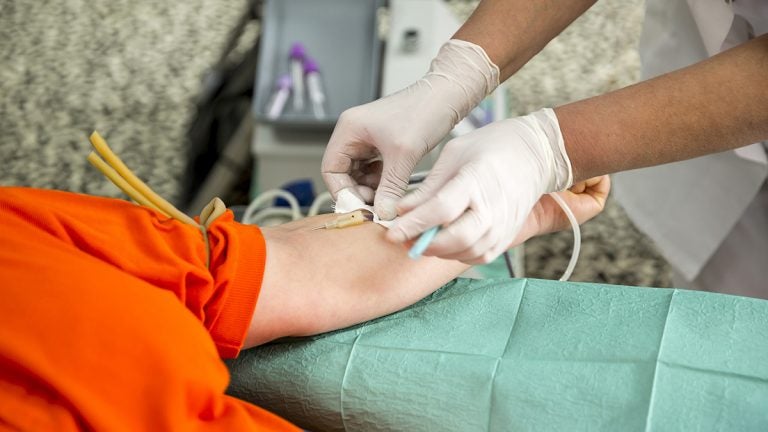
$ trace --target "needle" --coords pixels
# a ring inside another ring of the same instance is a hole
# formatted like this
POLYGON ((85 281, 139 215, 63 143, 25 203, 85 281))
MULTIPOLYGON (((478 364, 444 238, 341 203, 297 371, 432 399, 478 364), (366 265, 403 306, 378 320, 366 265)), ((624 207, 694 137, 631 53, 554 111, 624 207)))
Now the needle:
POLYGON ((373 221, 373 214, 370 210, 360 209, 349 213, 342 214, 330 221, 325 223, 324 225, 313 228, 312 230, 329 229, 335 229, 346 228, 346 227, 359 225, 367 221, 373 221))
POLYGON ((414 260, 420 258, 425 250, 427 249, 436 235, 440 229, 439 225, 431 228, 423 233, 417 240, 408 253, 409 257, 414 260))

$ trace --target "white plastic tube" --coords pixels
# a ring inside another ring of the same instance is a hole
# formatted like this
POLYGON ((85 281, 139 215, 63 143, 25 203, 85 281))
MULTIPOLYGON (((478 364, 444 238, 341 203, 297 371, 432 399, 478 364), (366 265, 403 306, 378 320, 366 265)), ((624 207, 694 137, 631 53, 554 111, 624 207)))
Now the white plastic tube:
POLYGON ((276 90, 267 105, 267 118, 274 120, 280 117, 282 113, 289 96, 292 85, 292 79, 287 75, 283 75, 278 80, 276 90))
POLYGON ((309 94, 309 98, 312 104, 313 111, 315 118, 320 119, 324 118, 326 116, 325 107, 325 96, 320 79, 320 75, 316 72, 306 74, 307 88, 309 94))
POLYGON ((312 105, 313 112, 316 119, 323 119, 326 115, 325 104, 326 98, 319 70, 319 65, 312 57, 306 56, 304 63, 304 71, 309 99, 312 105))
POLYGON ((267 217, 274 217, 278 215, 284 215, 293 220, 297 220, 302 218, 300 206, 296 198, 287 191, 276 189, 266 191, 261 194, 250 203, 243 214, 242 221, 246 224, 260 224, 260 221, 267 217), (289 203, 290 209, 277 208, 273 207, 263 208, 263 206, 278 197, 285 199, 289 203))
POLYGON ((581 240, 580 229, 578 222, 571 210, 562 198, 556 193, 550 193, 550 195, 553 199, 561 208, 570 222, 574 237, 574 243, 572 253, 567 267, 560 279, 560 281, 567 281, 571 276, 579 257, 581 240))
POLYGON ((297 113, 303 111, 304 107, 305 92, 304 87, 304 62, 306 55, 305 47, 300 43, 294 43, 291 48, 289 58, 290 56, 290 72, 293 83, 293 110, 297 113))
POLYGON ((333 203, 333 198, 331 194, 326 191, 317 196, 310 207, 307 214, 308 217, 314 216, 318 215, 324 204, 329 202, 333 203))

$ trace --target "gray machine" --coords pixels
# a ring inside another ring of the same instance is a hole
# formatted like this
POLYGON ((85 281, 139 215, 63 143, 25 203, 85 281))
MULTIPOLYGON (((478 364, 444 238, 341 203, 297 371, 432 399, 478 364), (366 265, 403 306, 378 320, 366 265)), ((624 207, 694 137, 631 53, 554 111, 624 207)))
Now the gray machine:
MULTIPOLYGON (((371 101, 380 95, 387 95, 402 88, 424 75, 440 46, 460 27, 460 22, 447 8, 443 0, 391 0, 387 8, 381 0, 270 0, 265 3, 261 49, 257 74, 254 114, 255 123, 251 149, 256 159, 251 197, 263 191, 279 187, 290 181, 302 178, 311 179, 318 194, 325 189, 320 173, 322 156, 338 117, 345 109, 371 101), (289 53, 294 42, 304 43, 308 54, 317 60, 327 96, 328 116, 321 119, 315 118, 307 106, 302 112, 293 111, 290 100, 279 119, 268 119, 267 107, 279 76, 290 73, 289 53)), ((431 153, 422 162, 416 170, 429 169, 437 156, 431 153)))

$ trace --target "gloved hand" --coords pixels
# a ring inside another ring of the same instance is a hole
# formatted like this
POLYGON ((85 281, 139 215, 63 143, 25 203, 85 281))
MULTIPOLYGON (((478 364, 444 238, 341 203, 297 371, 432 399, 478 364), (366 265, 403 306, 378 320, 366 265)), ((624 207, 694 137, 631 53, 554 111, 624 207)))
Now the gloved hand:
MULTIPOLYGON (((596 216, 604 210, 611 186, 611 181, 608 175, 598 176, 575 184, 568 189, 557 193, 569 207, 580 225, 596 216)), ((532 209, 521 230, 511 244, 510 248, 523 243, 533 237, 564 230, 570 229, 570 223, 565 213, 550 195, 546 194, 542 196, 532 209)))
POLYGON ((404 194, 411 174, 417 163, 462 119, 489 93, 498 86, 499 70, 490 60, 482 48, 474 44, 459 40, 449 40, 440 50, 425 76, 410 86, 392 95, 367 104, 349 109, 342 113, 331 137, 322 162, 322 172, 325 183, 334 198, 341 189, 350 188, 366 201, 370 201, 375 188, 374 209, 383 220, 390 220, 396 215, 395 205, 404 194), (376 164, 370 162, 380 159, 376 164))
POLYGON ((424 254, 476 264, 490 262, 508 248, 521 229, 533 207, 543 194, 568 188, 573 181, 571 168, 556 115, 552 109, 543 109, 527 116, 499 121, 452 140, 446 144, 438 160, 420 188, 404 198, 396 207, 402 216, 388 229, 387 238, 398 243, 415 238, 432 226, 443 225, 442 229, 424 254))

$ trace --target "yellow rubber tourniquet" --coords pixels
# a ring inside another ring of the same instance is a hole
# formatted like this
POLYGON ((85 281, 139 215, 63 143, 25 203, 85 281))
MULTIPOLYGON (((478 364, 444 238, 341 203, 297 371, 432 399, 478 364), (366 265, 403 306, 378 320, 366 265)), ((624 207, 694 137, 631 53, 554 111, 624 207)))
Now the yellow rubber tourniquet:
POLYGON ((166 216, 196 227, 201 231, 205 243, 206 255, 206 266, 210 266, 210 250, 207 229, 213 222, 217 218, 226 211, 226 206, 220 198, 214 198, 201 212, 199 223, 179 210, 169 202, 156 193, 145 183, 136 176, 111 149, 106 142, 95 130, 90 137, 90 142, 96 150, 88 155, 87 160, 127 195, 137 203, 150 208, 166 216))

